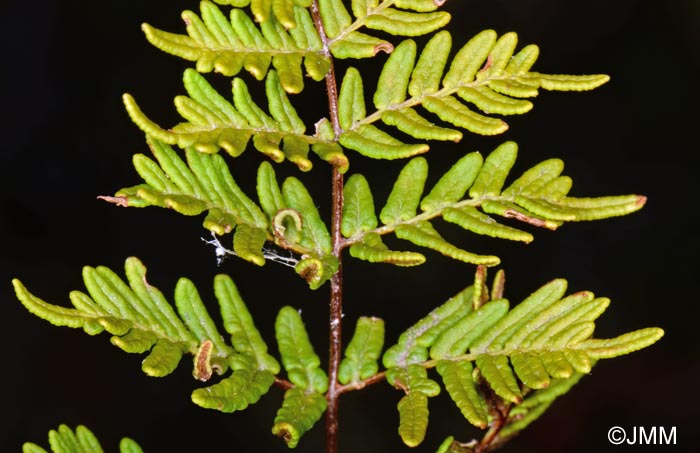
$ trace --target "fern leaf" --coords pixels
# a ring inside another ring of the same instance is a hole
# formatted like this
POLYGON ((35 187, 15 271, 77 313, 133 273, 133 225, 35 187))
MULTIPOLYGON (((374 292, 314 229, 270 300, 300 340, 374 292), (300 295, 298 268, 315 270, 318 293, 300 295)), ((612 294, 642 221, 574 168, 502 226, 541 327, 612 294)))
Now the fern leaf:
POLYGON ((150 352, 142 364, 143 371, 150 376, 165 376, 174 370, 185 352, 195 355, 193 376, 200 380, 208 380, 214 371, 222 375, 229 366, 235 370, 231 376, 212 386, 195 390, 192 395, 193 402, 203 407, 229 411, 240 410, 255 402, 268 391, 280 369, 278 362, 267 353, 267 347, 256 328, 249 313, 230 278, 221 274, 215 278, 215 292, 220 305, 226 331, 230 334, 233 347, 227 345, 208 314, 194 285, 187 279, 180 279, 175 290, 176 313, 158 289, 148 284, 145 277, 146 269, 135 257, 126 261, 127 284, 109 269, 85 267, 83 278, 91 296, 75 291, 70 296, 76 309, 68 309, 47 304, 29 293, 19 281, 14 281, 18 298, 32 313, 57 325, 83 328, 92 335, 104 329, 113 334, 112 343, 127 352, 137 353, 150 352))
POLYGON ((427 161, 423 158, 414 158, 403 168, 394 184, 392 191, 384 207, 380 213, 380 220, 385 224, 390 224, 408 220, 416 216, 416 211, 418 207, 427 175, 428 169, 427 161))
POLYGON ((447 391, 452 399, 456 404, 465 418, 472 424, 482 429, 486 428, 488 421, 488 406, 484 397, 477 389, 473 376, 473 367, 471 362, 466 361, 460 362, 444 361, 440 361, 437 366, 437 371, 441 375, 447 391))
POLYGON ((532 316, 551 304, 559 300, 565 292, 567 287, 567 282, 562 279, 557 279, 550 282, 533 293, 520 304, 513 309, 490 330, 471 345, 471 349, 476 352, 497 351, 503 348, 506 342, 518 329, 526 324, 532 316))
POLYGON ((349 28, 352 22, 352 18, 341 0, 319 0, 319 11, 323 21, 324 28, 328 37, 330 38, 334 38, 338 36, 345 30, 349 28))
POLYGON ((320 419, 327 407, 327 401, 324 395, 312 392, 308 393, 301 389, 296 387, 286 391, 285 394, 283 404, 277 413, 272 430, 273 434, 283 439, 289 448, 295 448, 303 434, 312 428, 315 423, 320 419))
MULTIPOLYGON (((572 184, 571 178, 561 175, 563 164, 559 159, 546 160, 526 171, 508 186, 504 187, 517 158, 518 146, 513 142, 504 142, 482 160, 480 153, 469 153, 457 161, 438 181, 428 194, 422 196, 428 172, 427 163, 423 157, 411 159, 401 171, 379 216, 382 225, 370 228, 374 220, 356 229, 349 228, 350 222, 357 222, 355 211, 348 211, 348 234, 344 245, 349 245, 353 256, 374 262, 386 262, 400 265, 419 264, 423 260, 410 258, 407 262, 383 245, 380 239, 372 236, 392 233, 417 245, 433 249, 449 257, 471 263, 492 266, 500 262, 497 256, 474 254, 444 240, 430 222, 437 217, 477 234, 529 243, 534 239, 531 233, 500 223, 487 214, 494 214, 544 228, 555 229, 565 221, 596 220, 634 212, 644 205, 646 198, 638 195, 627 195, 592 198, 568 197, 572 184), (423 213, 417 213, 419 205, 423 213)), ((366 205, 363 209, 370 216, 372 206, 366 205)), ((371 191, 362 189, 366 197, 371 191)))
POLYGON ((417 245, 432 249, 442 254, 451 258, 473 264, 491 266, 499 264, 500 260, 498 257, 489 255, 480 255, 469 252, 456 247, 443 239, 432 227, 428 222, 417 225, 404 224, 396 226, 395 233, 398 238, 407 240, 417 245))
POLYGON ((372 57, 381 52, 391 53, 394 48, 390 42, 361 32, 357 30, 363 27, 387 32, 391 34, 407 36, 415 36, 431 32, 448 22, 450 18, 449 14, 442 12, 434 12, 435 6, 427 7, 425 3, 383 1, 380 5, 363 2, 354 2, 351 7, 355 16, 354 22, 347 9, 341 0, 319 0, 319 8, 324 28, 330 41, 329 45, 332 55, 337 58, 367 58, 372 57), (400 8, 424 12, 419 14, 408 11, 390 8, 392 4, 400 8))
MULTIPOLYGON (((508 32, 499 38, 493 30, 486 30, 473 38, 457 52, 446 71, 452 43, 451 35, 445 31, 436 33, 419 55, 415 41, 405 40, 393 50, 382 70, 373 99, 376 110, 368 114, 365 109, 361 78, 354 69, 347 81, 352 87, 354 105, 357 111, 353 112, 346 106, 340 141, 346 147, 373 158, 394 159, 413 155, 427 151, 427 144, 422 148, 399 141, 392 134, 371 126, 379 120, 416 139, 461 141, 462 134, 459 130, 436 125, 422 116, 416 108, 421 107, 452 126, 482 135, 496 135, 504 132, 509 127, 503 120, 493 115, 511 115, 527 113, 532 107, 531 101, 520 98, 536 96, 539 88, 563 90, 590 90, 606 82, 609 78, 604 75, 578 76, 553 76, 529 72, 538 55, 537 46, 526 46, 521 52, 514 54, 517 43, 517 34, 508 32), (376 143, 403 148, 400 154, 395 148, 382 152, 376 143), (476 110, 467 106, 465 102, 474 106, 476 110)), ((401 22, 398 17, 420 18, 427 27, 442 13, 410 13, 379 5, 361 2, 353 7, 356 15, 368 14, 365 25, 391 22, 389 15, 397 19, 395 23, 404 31, 396 34, 410 35, 411 30, 422 33, 421 27, 401 22)), ((352 26, 349 14, 345 11, 342 23, 348 27, 352 26)))
MULTIPOLYGON (((394 48, 391 42, 356 31, 338 36, 331 40, 330 51, 335 58, 344 59, 354 58, 355 59, 370 58, 375 56, 380 52, 391 53, 394 48)), ((323 4, 323 0, 318 3, 323 4)))
POLYGON ((644 348, 654 343, 660 339, 664 332, 657 328, 647 328, 619 336, 615 338, 606 340, 590 339, 582 342, 576 345, 575 349, 582 350, 590 357, 594 359, 611 358, 627 354, 644 348))
POLYGON ((282 188, 282 194, 288 208, 296 210, 301 215, 303 226, 301 230, 302 235, 300 241, 301 245, 308 249, 316 252, 318 256, 330 255, 332 251, 331 238, 327 228, 320 216, 313 200, 304 185, 297 179, 293 177, 289 177, 284 182, 282 188))
POLYGON ((309 77, 317 81, 322 80, 330 66, 330 60, 321 53, 322 43, 307 9, 293 6, 293 1, 277 0, 271 3, 275 14, 271 16, 259 8, 252 10, 260 25, 256 25, 242 9, 232 9, 230 22, 218 7, 209 1, 201 1, 201 17, 190 11, 185 11, 182 16, 187 26, 187 35, 175 34, 159 30, 147 24, 143 24, 143 30, 149 42, 163 51, 197 63, 197 71, 204 73, 214 70, 228 76, 235 76, 244 68, 259 80, 264 78, 270 64, 279 72, 282 85, 287 92, 297 93, 303 90, 302 62, 309 77))
POLYGON ((434 12, 442 2, 430 3, 423 0, 417 1, 352 1, 351 6, 355 21, 341 0, 319 0, 319 9, 325 30, 330 40, 330 50, 335 58, 366 58, 376 55, 379 51, 392 52, 393 46, 387 41, 356 31, 363 27, 373 30, 382 31, 393 35, 414 36, 422 35, 433 32, 448 23, 451 16, 445 12, 434 12), (391 8, 394 6, 401 9, 391 8))
POLYGON ((441 28, 449 22, 451 18, 450 14, 445 12, 419 13, 398 10, 393 8, 385 8, 380 12, 367 16, 365 22, 365 26, 371 29, 383 31, 392 35, 413 36, 419 36, 430 33, 441 28))
POLYGON ((183 148, 193 147, 202 153, 215 153, 221 148, 234 157, 239 156, 246 148, 249 141, 253 137, 253 146, 276 163, 288 159, 305 172, 313 167, 307 156, 309 146, 320 142, 317 138, 304 135, 305 127, 283 89, 278 72, 268 71, 266 81, 266 95, 268 100, 270 116, 254 102, 245 83, 239 78, 233 79, 233 105, 221 95, 196 71, 188 68, 184 76, 185 86, 190 97, 180 96, 175 98, 176 109, 187 122, 181 123, 168 130, 163 129, 145 116, 131 96, 126 93, 123 97, 127 110, 134 123, 147 134, 165 143, 183 148))
POLYGON ((281 210, 285 208, 285 202, 273 168, 271 164, 267 162, 262 162, 258 168, 257 179, 257 183, 256 187, 260 205, 268 218, 273 218, 281 210))
POLYGON ((529 394, 522 403, 516 406, 510 411, 509 418, 507 422, 497 436, 501 439, 506 439, 516 434, 525 428, 534 421, 560 396, 567 393, 584 375, 580 372, 570 378, 553 380, 551 384, 546 389, 538 390, 529 394))
POLYGON ((342 214, 341 231, 342 235, 346 237, 351 237, 358 233, 362 233, 373 229, 377 227, 378 223, 375 211, 373 197, 366 179, 362 175, 356 174, 350 177, 346 182, 344 188, 344 202, 342 214))
POLYGON ((293 307, 286 306, 280 310, 275 325, 276 336, 284 367, 288 374, 290 381, 300 388, 305 389, 309 392, 324 393, 328 387, 328 380, 326 374, 320 367, 320 360, 314 351, 300 315, 293 307))
POLYGON ((492 218, 482 213, 473 207, 467 206, 460 209, 445 208, 443 212, 443 218, 445 221, 459 225, 463 229, 482 235, 528 243, 535 239, 532 234, 507 226, 499 224, 492 218))
POLYGON ((510 368, 508 364, 508 358, 504 356, 492 356, 484 355, 477 358, 476 363, 482 375, 496 394, 505 400, 517 404, 521 402, 522 396, 520 389, 515 376, 510 368))
POLYGON ((264 265, 265 260, 262 249, 267 239, 267 230, 260 228, 255 228, 245 224, 241 224, 235 231, 234 236, 233 249, 236 255, 247 261, 251 262, 259 266, 264 265))
POLYGON ((183 278, 178 281, 175 292, 176 313, 159 290, 146 282, 146 268, 135 258, 129 258, 125 264, 127 283, 109 269, 85 267, 83 277, 90 296, 76 291, 70 294, 74 309, 51 305, 34 296, 17 280, 13 281, 18 298, 30 312, 54 324, 83 329, 92 335, 104 330, 113 334, 111 342, 127 352, 137 353, 150 352, 142 364, 143 371, 150 376, 165 376, 173 371, 185 353, 195 355, 193 376, 200 380, 208 380, 214 371, 222 375, 230 366, 234 371, 233 375, 210 387, 194 390, 192 397, 194 402, 208 408, 230 411, 242 409, 258 400, 274 382, 274 376, 280 369, 278 362, 267 353, 267 347, 256 328, 249 313, 230 278, 223 275, 216 276, 214 285, 215 293, 220 305, 225 329, 231 336, 232 348, 224 342, 192 282, 183 278))
POLYGON ((474 340, 482 336, 491 329, 496 322, 505 316, 509 308, 508 300, 502 299, 489 302, 484 305, 478 310, 465 313, 461 318, 454 322, 451 328, 443 331, 436 339, 430 350, 430 356, 435 359, 440 359, 448 357, 456 357, 468 349, 474 340))
POLYGON ((340 126, 344 129, 349 129, 353 124, 366 116, 364 96, 362 79, 358 70, 352 67, 349 67, 342 81, 338 101, 338 113, 340 126))
POLYGON ((199 406, 208 409, 213 409, 227 413, 242 410, 255 403, 267 392, 274 382, 274 376, 270 371, 242 369, 233 372, 230 376, 211 386, 194 390, 191 396, 193 402, 199 406))
POLYGON ((410 157, 427 152, 429 148, 428 145, 420 144, 406 144, 372 125, 365 124, 352 131, 347 132, 341 135, 339 143, 345 147, 356 151, 364 156, 376 159, 386 159, 390 160, 410 157))
POLYGON ((418 446, 424 440, 427 429, 429 416, 428 403, 428 397, 424 394, 420 392, 412 392, 402 397, 398 404, 398 409, 400 417, 399 433, 403 441, 407 446, 412 447, 418 446))
POLYGON ((427 348, 433 345, 440 335, 463 316, 472 311, 471 299, 473 292, 473 287, 468 287, 438 307, 401 334, 396 344, 387 349, 383 356, 383 363, 386 368, 404 368, 409 365, 421 362, 428 358, 427 348))
POLYGON ((410 76, 410 72, 413 67, 417 49, 415 42, 411 40, 407 40, 398 45, 389 57, 382 70, 373 99, 375 108, 384 109, 393 105, 402 103, 405 99, 410 76))
POLYGON ((171 208, 185 215, 196 215, 208 210, 203 226, 215 234, 222 235, 234 231, 233 254, 257 265, 263 265, 265 257, 261 250, 267 240, 281 247, 309 257, 309 261, 300 262, 297 271, 315 288, 320 287, 337 270, 337 260, 332 256, 330 235, 306 189, 300 181, 290 177, 280 189, 270 163, 262 163, 258 171, 257 191, 261 207, 252 201, 238 186, 231 175, 222 156, 202 154, 192 149, 186 151, 187 163, 183 162, 172 148, 160 142, 151 140, 150 145, 157 162, 138 154, 134 159, 135 167, 146 183, 118 191, 115 197, 101 197, 109 201, 128 206, 141 207, 152 205, 171 208), (290 216, 297 218, 298 226, 287 223, 290 216))
MULTIPOLYGON (((589 339, 593 332, 593 320, 601 314, 608 305, 608 299, 597 299, 589 292, 578 293, 562 298, 566 288, 565 280, 554 280, 536 291, 471 342, 461 345, 464 349, 453 348, 450 354, 459 354, 468 349, 479 367, 484 378, 499 396, 516 403, 522 398, 515 379, 516 375, 529 388, 535 389, 549 387, 552 378, 568 377, 573 375, 573 370, 586 374, 596 359, 618 356, 649 346, 661 338, 664 332, 656 328, 643 329, 608 340, 589 339), (509 360, 513 367, 512 371, 508 364, 509 360)), ((445 338, 458 336, 468 326, 455 324, 454 331, 445 333, 445 338)), ((477 312, 486 309, 495 301, 482 306, 477 312)), ((435 346, 442 346, 439 340, 435 346)))
POLYGON ((516 160, 518 147, 514 142, 506 142, 494 150, 486 159, 480 171, 478 176, 469 190, 470 197, 477 198, 491 196, 497 196, 501 193, 505 180, 516 160))
POLYGON ((428 423, 428 398, 440 394, 440 388, 438 384, 427 377, 427 370, 419 365, 409 365, 404 368, 392 368, 387 371, 387 383, 407 393, 398 403, 398 409, 400 417, 399 434, 406 445, 413 447, 419 445, 424 439, 428 423))
POLYGON ((128 206, 136 207, 155 206, 170 208, 184 215, 197 215, 206 210, 208 214, 203 225, 215 234, 223 235, 232 231, 237 224, 245 224, 250 227, 266 230, 269 225, 266 215, 239 187, 231 175, 225 162, 221 156, 201 154, 191 149, 186 151, 186 164, 170 146, 155 140, 148 141, 156 162, 141 154, 134 155, 134 166, 146 184, 123 189, 117 192, 114 198, 104 197, 108 201, 113 201, 128 206))
POLYGON ((462 199, 469 187, 471 187, 482 168, 483 159, 477 151, 466 155, 454 164, 438 181, 433 188, 430 193, 423 198, 420 204, 421 210, 428 212, 436 211, 444 207, 455 203, 462 199))
POLYGON ((425 256, 419 253, 404 251, 392 251, 383 243, 379 234, 375 233, 369 233, 364 236, 363 242, 355 243, 350 246, 350 255, 355 258, 371 262, 389 263, 394 265, 408 267, 423 264, 425 261, 425 256))
POLYGON ((267 353, 267 346, 254 324, 253 319, 231 278, 222 274, 216 276, 214 282, 214 290, 221 307, 221 313, 225 330, 231 335, 232 343, 237 352, 252 357, 258 370, 267 370, 274 374, 280 373, 280 366, 276 359, 267 353))
MULTIPOLYGON (((494 281, 491 293, 499 299, 488 301, 488 287, 475 288, 485 283, 478 272, 475 284, 467 288, 434 310, 400 335, 398 342, 386 350, 383 357, 388 383, 405 391, 421 392, 427 397, 440 390, 437 384, 428 378, 425 369, 419 373, 417 369, 436 367, 448 392, 468 421, 484 429, 490 422, 482 384, 486 384, 501 398, 516 405, 508 424, 514 425, 505 432, 513 434, 539 416, 553 399, 567 391, 584 374, 588 373, 597 360, 629 353, 653 344, 663 336, 663 330, 656 328, 646 328, 605 340, 591 338, 595 327, 594 322, 610 304, 607 298, 596 298, 591 292, 583 291, 564 297, 567 285, 565 280, 557 279, 540 288, 510 311, 508 300, 502 299, 503 277, 500 273, 494 281), (472 303, 481 294, 487 295, 480 305, 472 303)), ((410 442, 423 437, 415 435, 416 420, 422 420, 416 414, 427 410, 427 401, 403 399, 402 411, 406 413, 406 435, 410 442)))
POLYGON ((345 351, 345 357, 340 364, 338 374, 338 379, 340 383, 345 384, 352 382, 357 382, 375 375, 378 371, 378 360, 381 354, 384 340, 384 323, 382 319, 371 317, 360 317, 357 322, 355 332, 345 351))
MULTIPOLYGON (((102 453, 103 450, 97 438, 89 429, 82 425, 77 426, 74 432, 66 425, 60 425, 58 429, 49 431, 49 443, 52 453, 102 453)), ((120 443, 120 453, 143 453, 143 451, 136 442, 128 438, 123 438, 120 443)), ((23 453, 48 453, 46 450, 31 442, 25 442, 22 448, 23 453)))

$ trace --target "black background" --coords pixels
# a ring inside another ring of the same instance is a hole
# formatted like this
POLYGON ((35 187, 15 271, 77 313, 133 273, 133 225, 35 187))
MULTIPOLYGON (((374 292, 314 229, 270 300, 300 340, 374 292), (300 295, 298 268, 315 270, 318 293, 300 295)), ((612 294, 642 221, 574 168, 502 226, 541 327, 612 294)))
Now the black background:
MULTIPOLYGON (((300 308, 319 352, 326 346, 327 286, 313 293, 288 269, 269 262, 262 270, 233 259, 218 268, 211 248, 203 244, 201 221, 158 209, 122 210, 94 198, 140 182, 131 165, 131 154, 146 151, 140 131, 130 123, 119 97, 129 90, 149 115, 165 126, 177 122, 171 99, 183 91, 179 76, 188 64, 148 46, 138 27, 145 21, 168 31, 183 31, 178 11, 197 7, 196 2, 146 1, 46 1, 2 3, 0 37, 2 48, 2 137, 0 141, 0 333, 3 402, 0 423, 0 451, 18 451, 27 439, 46 445, 46 432, 61 423, 87 425, 97 433, 107 451, 115 451, 118 439, 128 434, 147 451, 287 451, 286 447, 268 432, 283 393, 276 388, 246 412, 225 415, 191 405, 188 393, 197 386, 185 365, 163 380, 145 377, 140 370, 141 357, 124 354, 110 345, 106 334, 91 339, 80 331, 55 327, 30 315, 13 296, 10 279, 18 276, 38 296, 53 303, 68 304, 68 291, 83 288, 79 271, 83 265, 106 265, 120 272, 126 256, 139 256, 149 268, 149 281, 169 295, 179 275, 192 278, 215 311, 211 282, 216 272, 232 274, 266 338, 273 338, 274 315, 284 303, 300 308)), ((533 231, 537 240, 526 246, 443 231, 471 251, 500 254, 508 274, 507 297, 516 302, 553 277, 568 278, 571 292, 587 288, 614 301, 598 323, 597 336, 606 337, 650 325, 665 328, 666 336, 653 348, 603 363, 505 450, 516 452, 642 451, 641 447, 610 446, 605 435, 611 426, 677 427, 678 446, 654 447, 650 451, 697 452, 697 377, 700 371, 697 349, 697 140, 692 136, 697 125, 700 4, 696 1, 593 0, 585 2, 537 0, 452 1, 446 7, 454 16, 451 28, 456 46, 485 27, 518 32, 522 44, 538 43, 542 51, 536 70, 553 73, 608 73, 613 80, 593 93, 542 93, 530 115, 507 119, 512 128, 501 138, 467 137, 458 146, 435 145, 428 157, 435 178, 466 151, 489 151, 506 139, 518 141, 521 151, 515 174, 548 157, 562 157, 574 182, 574 196, 640 193, 650 197, 646 208, 633 216, 592 223, 566 225, 557 232, 533 231)), ((358 315, 375 315, 386 319, 388 342, 416 319, 469 283, 474 268, 428 253, 429 264, 405 270, 348 260, 345 273, 347 334, 358 315)), ((341 452, 405 451, 396 432, 398 393, 383 384, 341 398, 341 452)), ((431 401, 431 420, 425 444, 415 451, 433 451, 448 433, 464 441, 476 435, 444 394, 431 401)), ((352 171, 366 172, 380 205, 401 163, 372 163, 352 154, 352 171)), ((260 154, 250 151, 231 165, 235 176, 250 191, 260 154)), ((297 451, 322 451, 323 433, 321 423, 302 439, 297 451)), ((321 193, 328 192, 328 171, 321 164, 303 179, 321 193)), ((295 104, 325 103, 323 87, 308 82, 309 90, 295 104)), ((221 76, 208 76, 224 93, 227 85, 221 76)), ((322 213, 328 213, 328 196, 316 198, 322 213)), ((289 163, 277 167, 282 174, 298 174, 289 163)), ((306 109, 310 126, 319 113, 306 109)))

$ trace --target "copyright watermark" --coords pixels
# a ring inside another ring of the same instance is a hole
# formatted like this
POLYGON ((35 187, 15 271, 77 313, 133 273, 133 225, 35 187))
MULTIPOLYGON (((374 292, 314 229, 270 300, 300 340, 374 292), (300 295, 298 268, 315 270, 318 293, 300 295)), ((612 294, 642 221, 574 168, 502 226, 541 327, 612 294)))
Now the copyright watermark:
POLYGON ((676 427, 653 426, 649 427, 641 426, 634 426, 625 428, 618 426, 614 426, 609 429, 607 434, 609 442, 614 445, 628 444, 629 445, 676 445, 677 441, 677 434, 676 427))

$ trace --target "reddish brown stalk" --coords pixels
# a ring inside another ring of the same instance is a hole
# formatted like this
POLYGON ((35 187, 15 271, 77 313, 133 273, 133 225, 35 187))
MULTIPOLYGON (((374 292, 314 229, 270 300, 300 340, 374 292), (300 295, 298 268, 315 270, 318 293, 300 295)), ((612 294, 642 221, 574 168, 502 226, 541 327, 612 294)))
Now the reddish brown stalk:
POLYGON ((295 386, 289 381, 275 376, 275 380, 274 384, 278 387, 284 390, 287 390, 292 388, 295 386))
MULTIPOLYGON (((340 230, 343 201, 343 193, 344 177, 334 165, 332 172, 332 232, 333 254, 338 260, 338 269, 331 279, 330 283, 331 289, 329 307, 329 327, 330 331, 329 348, 329 389, 327 393, 328 406, 326 413, 326 453, 336 453, 338 449, 338 398, 341 393, 337 378, 342 348, 342 256, 343 240, 340 230)), ((327 91, 330 118, 336 137, 340 135, 341 131, 338 114, 338 95, 334 67, 328 44, 329 41, 322 23, 317 0, 314 0, 311 10, 314 23, 323 43, 323 54, 331 60, 330 68, 325 78, 327 91)))
POLYGON ((496 446, 499 433, 505 426, 508 420, 513 404, 504 402, 504 401, 492 394, 490 398, 489 404, 493 408, 492 412, 495 417, 488 431, 475 448, 473 453, 484 453, 490 450, 496 446))
POLYGON ((341 336, 342 330, 342 272, 340 222, 343 200, 343 176, 333 167, 333 221, 332 225, 333 251, 339 262, 338 270, 331 279, 330 312, 330 336, 329 359, 329 389, 327 394, 328 406, 326 416, 326 453, 337 453, 338 413, 338 398, 341 393, 337 378, 339 365, 341 360, 342 340, 341 336))
POLYGON ((339 394, 345 393, 351 391, 360 390, 366 387, 374 384, 380 382, 385 379, 385 372, 381 372, 361 381, 348 384, 344 385, 338 387, 337 392, 339 394))

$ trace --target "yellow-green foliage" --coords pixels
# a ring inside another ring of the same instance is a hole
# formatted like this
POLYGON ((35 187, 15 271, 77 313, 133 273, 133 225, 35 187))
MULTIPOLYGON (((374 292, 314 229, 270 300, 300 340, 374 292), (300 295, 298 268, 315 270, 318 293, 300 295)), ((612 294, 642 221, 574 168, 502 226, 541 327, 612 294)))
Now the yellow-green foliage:
MULTIPOLYGON (((125 280, 106 267, 84 267, 83 278, 88 292, 72 291, 70 308, 46 303, 14 279, 16 295, 29 312, 58 326, 81 328, 90 335, 108 331, 112 343, 128 353, 147 354, 141 365, 147 375, 160 377, 172 373, 185 355, 191 354, 193 379, 206 383, 217 373, 219 381, 192 391, 191 401, 204 408, 233 413, 254 404, 276 384, 285 393, 271 430, 293 449, 329 408, 328 433, 333 434, 338 395, 384 380, 404 393, 398 403, 400 437, 410 448, 422 443, 429 425, 429 399, 445 389, 468 423, 482 429, 490 427, 489 442, 504 442, 539 417, 557 397, 565 393, 601 359, 620 356, 648 346, 662 338, 663 330, 649 327, 608 339, 593 339, 594 323, 610 302, 585 291, 566 296, 567 281, 553 279, 513 308, 504 297, 504 273, 499 271, 490 290, 485 286, 486 267, 500 264, 499 256, 462 249, 439 234, 439 222, 447 222, 476 235, 527 243, 533 241, 532 226, 554 230, 566 222, 596 220, 633 213, 645 205, 645 196, 628 195, 587 198, 568 196, 572 185, 560 159, 550 158, 511 178, 519 146, 506 140, 485 156, 465 146, 464 153, 440 178, 431 178, 428 159, 421 155, 442 141, 460 142, 465 134, 498 135, 509 129, 503 117, 529 113, 540 90, 588 91, 608 82, 607 75, 551 75, 533 71, 540 49, 531 44, 518 49, 518 35, 485 30, 472 37, 455 36, 444 28, 452 17, 440 8, 447 0, 203 0, 198 12, 183 11, 184 35, 142 25, 148 41, 161 50, 195 63, 183 76, 186 95, 175 96, 174 104, 183 121, 171 127, 161 127, 143 112, 130 93, 122 97, 128 114, 146 135, 152 156, 136 154, 132 162, 143 182, 101 199, 126 207, 164 207, 186 216, 202 215, 218 255, 235 255, 259 267, 270 261, 290 266, 314 290, 331 281, 330 359, 327 372, 312 345, 299 310, 286 305, 280 309, 274 326, 280 360, 272 355, 231 277, 221 274, 213 279, 225 338, 191 280, 178 280, 172 305, 160 291, 146 281, 146 269, 137 258, 126 259, 125 280), (416 267, 427 260, 418 250, 392 250, 382 240, 388 235, 478 267, 474 284, 439 306, 400 335, 384 352, 384 320, 361 316, 341 359, 342 279, 339 273, 346 248, 351 257, 371 262, 416 267), (388 194, 376 194, 368 177, 350 171, 351 159, 408 159, 388 194), (232 162, 250 147, 260 151, 255 190, 239 185, 233 175, 252 171, 232 162), (328 198, 309 189, 309 175, 319 159, 332 170, 313 173, 313 178, 331 175, 331 217, 319 203, 328 198), (296 95, 312 88, 329 114, 312 117, 296 95), (341 68, 337 61, 375 58, 382 68, 376 81, 350 63, 341 68), (286 161, 295 165, 280 184, 273 164, 286 161), (230 81, 230 94, 223 94, 219 88, 222 77, 230 81), (401 37, 425 36, 424 45, 401 37), (228 234, 229 249, 220 242, 228 234)), ((72 431, 63 425, 48 435, 54 453, 102 452, 97 440, 84 426, 72 431)), ((438 448, 440 453, 466 451, 451 436, 438 448)), ((121 453, 141 453, 139 446, 125 438, 121 453)), ((42 448, 27 442, 24 453, 47 453, 42 448)))

